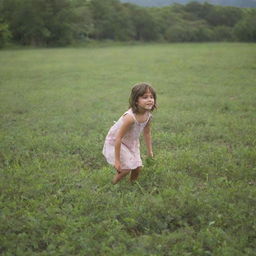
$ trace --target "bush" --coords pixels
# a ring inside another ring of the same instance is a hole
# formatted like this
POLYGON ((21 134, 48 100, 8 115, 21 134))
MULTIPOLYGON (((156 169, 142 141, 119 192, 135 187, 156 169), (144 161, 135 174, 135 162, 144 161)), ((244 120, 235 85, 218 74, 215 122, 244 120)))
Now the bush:
POLYGON ((0 23, 0 47, 2 47, 10 40, 11 36, 11 31, 10 33, 8 24, 4 23, 0 23))
POLYGON ((256 13, 250 13, 237 24, 234 28, 234 33, 236 37, 239 41, 256 42, 256 13))
POLYGON ((218 26, 213 29, 214 36, 214 40, 219 41, 232 41, 233 37, 232 28, 225 26, 218 26))
POLYGON ((212 32, 205 23, 200 21, 195 21, 197 22, 182 22, 174 25, 167 29, 165 33, 165 39, 170 42, 185 42, 208 41, 212 39, 213 38, 213 34, 212 32))

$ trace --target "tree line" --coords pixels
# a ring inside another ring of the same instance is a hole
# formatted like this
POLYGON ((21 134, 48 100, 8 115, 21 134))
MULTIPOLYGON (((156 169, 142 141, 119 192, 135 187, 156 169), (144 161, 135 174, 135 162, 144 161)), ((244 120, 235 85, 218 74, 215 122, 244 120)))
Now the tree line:
POLYGON ((175 4, 164 7, 142 7, 128 3, 122 3, 117 0, 0 0, 0 47, 10 42, 23 45, 48 46, 58 46, 67 45, 76 41, 86 42, 92 40, 141 41, 191 42, 220 41, 237 41, 256 42, 256 9, 252 8, 244 8, 217 6, 206 3, 191 2, 185 5, 175 4))

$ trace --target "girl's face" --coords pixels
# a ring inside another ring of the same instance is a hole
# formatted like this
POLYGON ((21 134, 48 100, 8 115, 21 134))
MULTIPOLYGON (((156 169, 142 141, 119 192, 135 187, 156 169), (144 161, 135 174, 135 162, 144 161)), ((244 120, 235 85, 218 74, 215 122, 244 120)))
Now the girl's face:
POLYGON ((143 110, 150 111, 154 105, 154 98, 151 92, 149 91, 151 90, 147 90, 143 95, 139 97, 137 101, 137 105, 139 108, 139 109, 143 110))

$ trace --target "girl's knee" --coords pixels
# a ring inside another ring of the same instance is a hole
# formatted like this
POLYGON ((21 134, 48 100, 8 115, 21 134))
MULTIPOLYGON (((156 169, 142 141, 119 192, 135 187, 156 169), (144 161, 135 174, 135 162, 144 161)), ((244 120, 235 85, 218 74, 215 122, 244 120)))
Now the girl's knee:
POLYGON ((139 167, 137 168, 133 170, 132 170, 130 178, 130 181, 135 181, 138 177, 141 170, 141 167, 139 167))
POLYGON ((139 173, 141 171, 141 167, 139 167, 133 170, 131 171, 134 173, 139 173))
POLYGON ((121 172, 119 173, 121 176, 125 176, 130 173, 131 170, 121 170, 121 172))

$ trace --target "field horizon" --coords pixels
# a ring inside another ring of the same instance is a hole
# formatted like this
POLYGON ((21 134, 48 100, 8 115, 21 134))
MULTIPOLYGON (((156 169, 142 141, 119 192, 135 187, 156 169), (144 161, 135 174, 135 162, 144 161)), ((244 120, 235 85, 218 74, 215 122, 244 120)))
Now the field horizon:
POLYGON ((153 255, 238 256, 242 255, 255 256, 256 246, 256 128, 256 87, 256 43, 200 43, 160 44, 132 45, 100 45, 93 47, 34 49, 0 49, 0 116, 1 120, 0 147, 0 189, 1 193, 0 210, 0 255, 153 255), (114 186, 110 182, 115 172, 106 162, 101 152, 108 129, 127 109, 130 90, 133 84, 142 81, 150 82, 156 90, 158 108, 153 113, 152 131, 154 159, 147 159, 144 143, 141 139, 141 150, 144 167, 138 181, 131 185, 127 179, 114 186))

